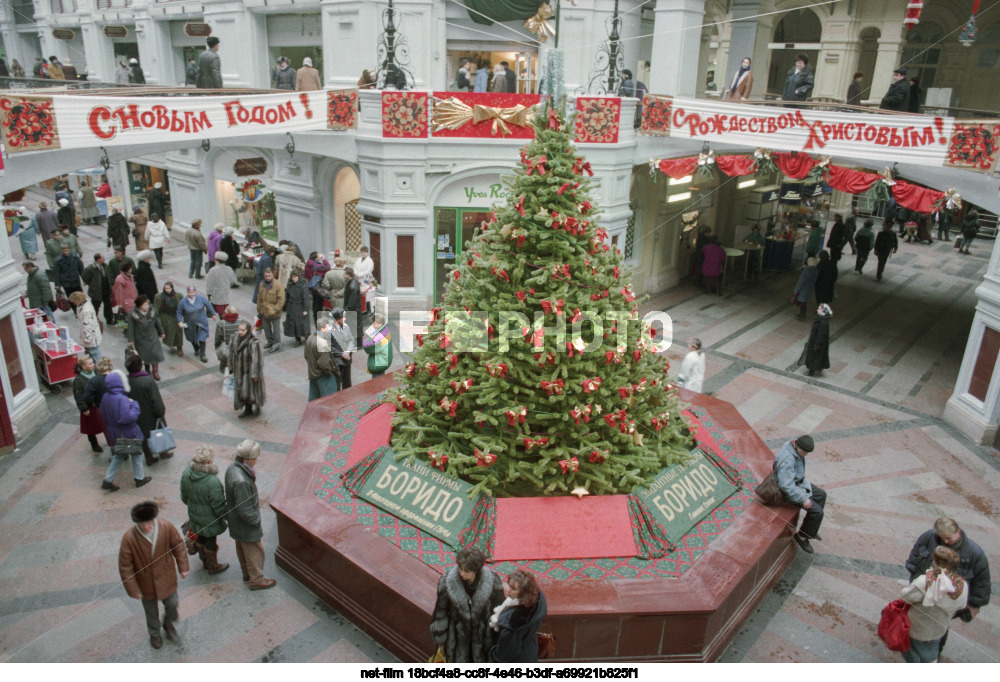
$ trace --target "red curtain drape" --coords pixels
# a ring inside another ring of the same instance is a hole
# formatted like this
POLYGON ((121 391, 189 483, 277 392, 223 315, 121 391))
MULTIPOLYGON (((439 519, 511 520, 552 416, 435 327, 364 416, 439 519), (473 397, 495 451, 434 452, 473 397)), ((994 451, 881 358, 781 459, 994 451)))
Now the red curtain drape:
POLYGON ((780 153, 772 153, 772 160, 779 170, 787 176, 794 179, 801 179, 805 178, 809 171, 816 165, 817 161, 804 152, 798 152, 786 153, 782 152, 780 153))
POLYGON ((899 206, 922 213, 930 213, 934 211, 933 204, 944 198, 944 193, 910 184, 904 181, 897 181, 890 189, 899 206))
POLYGON ((658 165, 661 172, 674 179, 678 179, 693 174, 696 166, 696 157, 687 157, 685 158, 660 160, 658 165))
POLYGON ((873 173, 865 173, 830 164, 827 183, 832 187, 837 190, 853 194, 861 194, 868 190, 874 182, 878 181, 880 176, 873 173))
POLYGON ((715 157, 716 164, 722 172, 729 176, 746 176, 756 171, 756 159, 751 155, 726 155, 715 157))

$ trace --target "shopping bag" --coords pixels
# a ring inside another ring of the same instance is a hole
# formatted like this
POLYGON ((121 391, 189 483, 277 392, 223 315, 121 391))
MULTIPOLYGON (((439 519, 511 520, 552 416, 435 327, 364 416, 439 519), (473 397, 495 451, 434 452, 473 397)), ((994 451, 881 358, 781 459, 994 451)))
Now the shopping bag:
POLYGON ((230 373, 230 371, 227 367, 224 377, 221 391, 223 396, 230 400, 234 400, 235 390, 235 383, 234 379, 230 373))
POLYGON ((190 529, 190 522, 189 520, 182 523, 181 528, 181 533, 184 538, 185 543, 188 554, 193 555, 197 554, 197 544, 199 537, 199 535, 190 529))
POLYGON ((151 430, 147 442, 148 448, 152 454, 157 455, 170 451, 176 448, 175 442, 172 436, 171 430, 165 424, 162 419, 158 419, 156 423, 156 428, 151 430))
POLYGON ((878 637, 883 640, 889 650, 902 653, 910 650, 910 621, 908 615, 910 604, 900 599, 896 599, 888 604, 882 611, 877 630, 878 637))
POLYGON ((55 304, 59 310, 65 312, 71 310, 71 305, 68 299, 61 290, 56 294, 55 304))

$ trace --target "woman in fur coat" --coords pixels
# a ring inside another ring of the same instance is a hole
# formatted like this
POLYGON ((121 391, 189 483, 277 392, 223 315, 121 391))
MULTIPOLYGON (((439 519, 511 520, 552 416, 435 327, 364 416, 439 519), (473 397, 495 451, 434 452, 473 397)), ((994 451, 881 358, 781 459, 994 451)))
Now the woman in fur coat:
POLYGON ((448 663, 484 663, 490 661, 490 652, 495 642, 495 634, 489 622, 494 609, 504 602, 505 598, 500 577, 485 566, 485 558, 482 552, 475 548, 464 548, 457 553, 455 565, 440 578, 430 629, 433 641, 444 653, 448 663))
POLYGON ((254 414, 253 409, 256 405, 258 415, 266 400, 262 352, 259 339, 251 333, 249 321, 239 320, 237 332, 230 341, 228 365, 234 379, 234 409, 244 408, 239 418, 249 417, 254 414))

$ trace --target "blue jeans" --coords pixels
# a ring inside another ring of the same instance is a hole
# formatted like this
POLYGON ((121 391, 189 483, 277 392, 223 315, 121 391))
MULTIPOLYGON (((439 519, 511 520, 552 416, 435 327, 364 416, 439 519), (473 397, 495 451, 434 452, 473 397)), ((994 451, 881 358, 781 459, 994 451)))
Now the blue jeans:
POLYGON ((929 663, 934 662, 938 659, 940 639, 931 641, 924 641, 916 640, 911 638, 910 645, 910 650, 901 654, 907 663, 929 663))
POLYGON ((962 243, 960 246, 960 250, 968 250, 970 245, 974 240, 974 238, 964 237, 962 243))
POLYGON ((89 348, 85 348, 85 350, 93 359, 95 363, 100 360, 102 356, 99 347, 93 347, 89 348))
POLYGON ((190 257, 189 278, 199 276, 201 276, 201 269, 203 257, 203 252, 199 250, 190 250, 190 257))
POLYGON ((316 379, 309 380, 309 391, 308 400, 311 401, 336 393, 338 389, 337 377, 333 375, 327 377, 323 376, 316 379))
MULTIPOLYGON (((120 456, 114 453, 112 448, 112 458, 104 478, 106 482, 113 483, 117 473, 126 459, 126 456, 120 456)), ((143 466, 144 454, 142 452, 131 456, 131 463, 134 480, 142 480, 144 477, 144 471, 143 466)))

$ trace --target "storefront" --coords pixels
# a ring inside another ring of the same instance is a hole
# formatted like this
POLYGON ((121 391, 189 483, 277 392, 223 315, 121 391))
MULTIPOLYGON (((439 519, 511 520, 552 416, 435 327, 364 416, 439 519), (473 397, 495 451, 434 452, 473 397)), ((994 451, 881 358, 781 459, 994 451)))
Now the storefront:
MULTIPOLYGON (((189 59, 195 59, 197 64, 198 57, 206 48, 206 37, 203 30, 185 30, 185 26, 194 22, 187 20, 176 20, 170 22, 169 28, 171 44, 173 48, 173 58, 172 63, 168 69, 167 80, 184 85, 186 81, 186 69, 189 59)), ((200 28, 203 24, 196 24, 200 28)))
POLYGON ((505 203, 510 195, 499 174, 482 174, 463 179, 453 183, 440 192, 434 208, 434 237, 432 253, 428 254, 434 261, 434 303, 440 302, 449 272, 448 266, 460 259, 466 244, 473 236, 476 229, 485 221, 489 221, 494 205, 505 203))
POLYGON ((165 169, 155 166, 129 161, 127 165, 128 187, 130 198, 130 206, 141 205, 148 213, 148 204, 147 197, 149 190, 153 188, 156 183, 161 183, 163 191, 169 195, 165 208, 166 216, 161 216, 169 226, 172 222, 171 218, 172 212, 170 207, 168 173, 165 169))
POLYGON ((239 228, 248 227, 270 241, 277 242, 279 237, 274 194, 270 186, 273 171, 269 156, 264 150, 248 149, 222 150, 216 155, 211 167, 216 189, 215 195, 218 220, 226 225, 239 228))
POLYGON ((524 51, 524 45, 509 45, 505 43, 499 43, 492 45, 488 42, 449 41, 447 54, 448 64, 449 82, 454 81, 462 60, 471 59, 476 61, 478 69, 485 69, 490 72, 488 86, 492 83, 492 70, 494 66, 507 61, 508 68, 514 72, 517 78, 515 92, 523 94, 534 94, 538 92, 538 80, 540 67, 537 52, 524 51))

